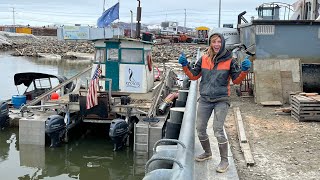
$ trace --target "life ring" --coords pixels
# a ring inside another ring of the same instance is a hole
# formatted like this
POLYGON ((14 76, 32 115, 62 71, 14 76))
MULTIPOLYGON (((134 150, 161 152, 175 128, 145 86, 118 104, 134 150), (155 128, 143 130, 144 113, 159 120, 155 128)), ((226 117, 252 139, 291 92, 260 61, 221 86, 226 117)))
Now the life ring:
POLYGON ((147 55, 147 60, 148 70, 151 71, 152 71, 152 59, 150 54, 147 55))

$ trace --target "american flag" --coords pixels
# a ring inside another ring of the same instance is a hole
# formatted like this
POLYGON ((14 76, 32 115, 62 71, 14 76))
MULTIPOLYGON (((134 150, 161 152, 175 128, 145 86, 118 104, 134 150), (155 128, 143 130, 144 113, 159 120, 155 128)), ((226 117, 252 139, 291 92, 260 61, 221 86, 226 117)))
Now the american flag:
POLYGON ((86 102, 86 109, 89 109, 97 105, 98 105, 98 103, 97 92, 99 88, 99 78, 102 72, 101 68, 99 63, 96 68, 90 83, 90 85, 88 89, 87 97, 86 102))

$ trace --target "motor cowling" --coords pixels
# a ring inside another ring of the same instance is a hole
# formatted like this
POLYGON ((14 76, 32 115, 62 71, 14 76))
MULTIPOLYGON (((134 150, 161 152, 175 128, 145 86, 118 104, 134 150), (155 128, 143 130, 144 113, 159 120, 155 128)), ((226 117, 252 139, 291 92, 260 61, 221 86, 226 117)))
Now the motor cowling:
POLYGON ((112 120, 109 131, 109 136, 113 142, 114 146, 114 149, 112 150, 116 151, 122 149, 125 144, 126 140, 128 136, 129 130, 129 126, 127 122, 125 120, 121 119, 116 119, 112 120))
POLYGON ((4 101, 0 101, 0 129, 9 125, 9 120, 8 122, 9 118, 9 111, 8 104, 4 101))
POLYGON ((45 132, 51 139, 51 143, 50 147, 56 147, 60 145, 61 141, 60 139, 61 139, 64 134, 65 130, 65 126, 64 117, 59 115, 52 115, 48 117, 45 124, 45 132))

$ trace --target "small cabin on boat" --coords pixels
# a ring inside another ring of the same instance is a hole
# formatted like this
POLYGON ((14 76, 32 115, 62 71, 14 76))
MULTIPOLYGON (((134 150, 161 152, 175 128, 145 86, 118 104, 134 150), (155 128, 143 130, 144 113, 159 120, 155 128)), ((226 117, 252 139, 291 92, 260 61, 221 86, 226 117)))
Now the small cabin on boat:
POLYGON ((95 61, 93 65, 92 76, 96 66, 100 65, 102 72, 102 77, 105 77, 105 81, 101 81, 101 90, 107 91, 111 88, 112 91, 128 93, 146 93, 151 90, 154 85, 154 75, 153 71, 151 53, 152 43, 147 41, 142 41, 134 39, 116 38, 109 39, 104 39, 93 41, 96 49, 95 57, 95 61))

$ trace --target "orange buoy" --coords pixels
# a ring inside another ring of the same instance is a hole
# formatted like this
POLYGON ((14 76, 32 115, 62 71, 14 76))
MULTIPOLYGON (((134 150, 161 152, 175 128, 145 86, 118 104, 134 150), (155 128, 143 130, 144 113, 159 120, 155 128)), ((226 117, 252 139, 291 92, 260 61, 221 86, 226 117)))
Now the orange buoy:
POLYGON ((54 91, 51 95, 51 100, 55 100, 59 99, 59 94, 55 92, 54 91))

